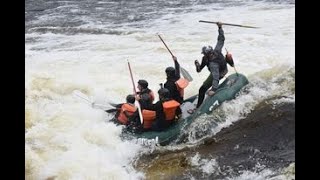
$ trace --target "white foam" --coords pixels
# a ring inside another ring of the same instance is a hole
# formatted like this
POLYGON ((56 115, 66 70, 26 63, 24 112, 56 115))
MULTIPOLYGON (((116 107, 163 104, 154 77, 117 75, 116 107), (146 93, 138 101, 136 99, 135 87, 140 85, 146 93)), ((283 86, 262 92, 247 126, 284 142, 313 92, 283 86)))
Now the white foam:
MULTIPOLYGON (((193 7, 195 11, 176 14, 169 14, 153 21, 148 26, 138 29, 126 27, 117 30, 135 32, 123 35, 95 34, 67 35, 48 33, 43 34, 35 33, 26 34, 26 38, 35 39, 34 43, 26 43, 26 84, 26 122, 26 150, 27 176, 31 179, 44 179, 55 176, 59 179, 84 179, 89 178, 98 179, 102 177, 109 179, 138 179, 143 178, 143 174, 134 170, 132 166, 132 159, 138 155, 143 148, 131 142, 122 141, 119 137, 121 128, 104 121, 112 117, 101 110, 93 109, 87 105, 72 98, 72 91, 78 89, 85 93, 96 101, 104 103, 109 101, 118 102, 123 102, 127 94, 132 93, 132 86, 127 66, 127 59, 130 61, 135 81, 141 78, 148 80, 150 88, 156 92, 159 87, 159 83, 165 81, 165 67, 173 65, 171 56, 156 35, 159 31, 162 36, 183 67, 188 70, 194 80, 185 91, 185 98, 198 93, 198 89, 209 73, 205 67, 201 73, 196 73, 193 61, 201 58, 200 50, 202 46, 216 43, 217 33, 217 25, 199 23, 198 20, 220 20, 225 22, 257 26, 261 29, 252 29, 224 26, 226 39, 225 46, 232 52, 237 70, 249 77, 254 74, 263 70, 284 64, 295 65, 295 24, 294 20, 295 14, 294 6, 287 6, 264 3, 250 2, 253 4, 246 6, 225 7, 216 4, 193 7)), ((231 123, 251 110, 255 103, 269 92, 259 88, 250 90, 253 95, 244 95, 222 107, 231 114, 225 123, 231 123)), ((84 20, 90 22, 84 27, 95 28, 104 28, 100 23, 94 24, 89 18, 84 20)), ((65 18, 58 15, 40 17, 38 21, 50 21, 54 18, 65 18)), ((230 67, 229 74, 235 72, 230 67)))

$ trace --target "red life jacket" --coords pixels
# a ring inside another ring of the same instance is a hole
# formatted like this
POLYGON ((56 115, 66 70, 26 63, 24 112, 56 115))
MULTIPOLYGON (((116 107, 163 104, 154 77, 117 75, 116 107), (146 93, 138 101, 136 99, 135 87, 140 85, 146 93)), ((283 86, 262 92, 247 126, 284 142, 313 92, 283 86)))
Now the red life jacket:
POLYGON ((185 96, 184 95, 184 89, 189 85, 189 81, 187 79, 181 78, 175 82, 176 85, 181 97, 185 96))
POLYGON ((121 106, 120 111, 118 118, 117 118, 120 123, 126 125, 128 124, 128 119, 124 112, 125 111, 127 111, 127 113, 129 116, 133 115, 133 114, 137 109, 133 104, 125 103, 121 106))
POLYGON ((152 126, 152 122, 155 120, 156 116, 156 112, 154 111, 144 109, 143 111, 142 109, 143 123, 143 128, 146 129, 150 129, 152 126))
POLYGON ((166 102, 162 103, 163 107, 163 110, 165 115, 165 119, 170 121, 175 119, 176 111, 176 110, 180 105, 181 104, 174 100, 170 100, 168 101, 164 101, 166 102))

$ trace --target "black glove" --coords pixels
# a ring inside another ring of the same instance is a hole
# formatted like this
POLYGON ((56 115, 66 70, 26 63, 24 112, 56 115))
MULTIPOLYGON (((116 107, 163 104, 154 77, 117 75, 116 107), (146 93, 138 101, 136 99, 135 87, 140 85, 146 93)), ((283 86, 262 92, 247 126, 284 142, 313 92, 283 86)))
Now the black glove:
POLYGON ((194 62, 196 66, 199 66, 200 65, 198 61, 199 60, 195 60, 194 62))

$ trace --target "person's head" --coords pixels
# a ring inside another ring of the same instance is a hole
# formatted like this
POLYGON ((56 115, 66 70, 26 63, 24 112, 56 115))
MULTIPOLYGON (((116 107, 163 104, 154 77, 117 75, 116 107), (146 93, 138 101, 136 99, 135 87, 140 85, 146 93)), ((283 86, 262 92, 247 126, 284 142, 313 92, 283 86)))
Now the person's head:
POLYGON ((142 80, 142 79, 138 81, 138 88, 141 92, 142 89, 147 89, 148 85, 148 82, 146 80, 142 80))
POLYGON ((175 68, 171 67, 167 67, 165 70, 167 77, 170 78, 175 76, 175 68))
POLYGON ((202 51, 200 52, 206 56, 209 56, 213 54, 214 50, 213 50, 212 46, 204 46, 203 48, 202 46, 202 51))
POLYGON ((165 98, 169 98, 170 96, 170 91, 166 88, 160 88, 158 91, 160 101, 161 100, 165 98))
POLYGON ((128 103, 134 104, 135 102, 135 96, 130 94, 131 95, 127 95, 126 100, 127 104, 128 103))

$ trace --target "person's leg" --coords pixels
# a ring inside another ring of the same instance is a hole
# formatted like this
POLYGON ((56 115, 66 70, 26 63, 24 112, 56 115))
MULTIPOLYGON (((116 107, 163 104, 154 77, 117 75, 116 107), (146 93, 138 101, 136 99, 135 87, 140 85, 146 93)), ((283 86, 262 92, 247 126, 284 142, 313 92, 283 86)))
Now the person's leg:
POLYGON ((220 75, 219 68, 219 64, 214 62, 210 62, 212 63, 209 63, 209 67, 212 77, 211 86, 212 84, 212 89, 210 90, 215 91, 218 89, 220 75))
POLYGON ((199 90, 198 101, 196 108, 200 107, 200 106, 202 103, 204 99, 206 91, 210 88, 212 84, 211 84, 213 76, 212 78, 212 74, 210 74, 204 82, 202 86, 201 86, 199 90))
POLYGON ((228 69, 226 67, 224 70, 220 72, 220 75, 219 80, 223 78, 228 72, 228 69))
POLYGON ((206 91, 210 88, 212 84, 211 85, 212 79, 212 74, 209 74, 209 76, 207 78, 203 83, 199 90, 197 105, 195 109, 189 109, 187 112, 190 114, 194 113, 194 112, 202 103, 204 99, 206 91))
POLYGON ((203 84, 199 90, 198 100, 196 108, 200 107, 200 106, 202 103, 204 99, 205 96, 205 92, 211 87, 208 87, 204 85, 203 84))

